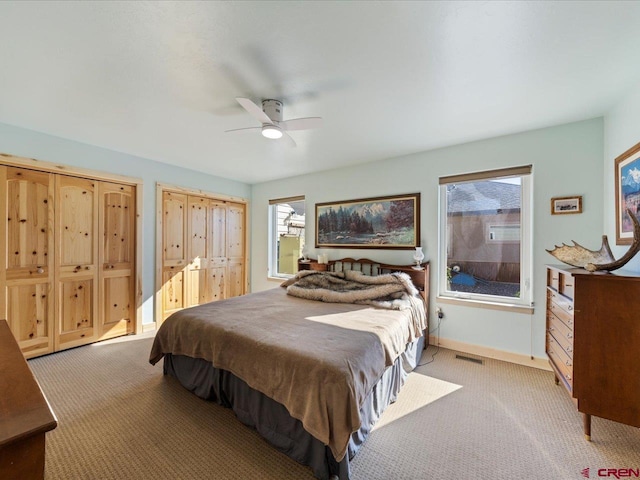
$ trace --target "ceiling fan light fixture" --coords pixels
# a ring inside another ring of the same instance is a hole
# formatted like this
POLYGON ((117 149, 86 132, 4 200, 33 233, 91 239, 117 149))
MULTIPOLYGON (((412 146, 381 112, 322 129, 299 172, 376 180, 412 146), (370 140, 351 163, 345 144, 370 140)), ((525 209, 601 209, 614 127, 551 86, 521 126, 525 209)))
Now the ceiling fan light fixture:
POLYGON ((267 138, 272 139, 278 139, 282 137, 283 133, 281 129, 278 126, 271 124, 267 125, 263 125, 262 130, 262 135, 267 138))

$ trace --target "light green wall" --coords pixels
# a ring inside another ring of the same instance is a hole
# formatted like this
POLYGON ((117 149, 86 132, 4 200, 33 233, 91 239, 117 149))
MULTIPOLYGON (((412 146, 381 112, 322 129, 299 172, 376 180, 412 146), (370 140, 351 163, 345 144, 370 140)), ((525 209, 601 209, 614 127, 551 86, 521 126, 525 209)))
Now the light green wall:
POLYGON ((154 161, 60 138, 0 123, 0 152, 50 162, 139 178, 143 180, 143 229, 142 233, 143 251, 142 281, 143 285, 143 323, 150 323, 154 321, 153 310, 154 306, 153 297, 155 286, 155 266, 156 182, 197 189, 250 199, 251 189, 249 185, 154 161))
MULTIPOLYGON (((630 148, 640 142, 640 122, 637 115, 640 110, 640 85, 638 85, 625 95, 620 100, 604 117, 604 162, 603 166, 604 192, 603 202, 604 206, 604 233, 608 235, 613 254, 617 259, 627 251, 628 246, 615 246, 616 231, 615 220, 615 159, 630 148)), ((640 273, 640 254, 627 264, 624 269, 640 273)))
MULTIPOLYGON (((480 141, 368 164, 249 186, 245 184, 7 125, 0 123, 0 152, 143 179, 143 322, 153 321, 153 297, 155 281, 155 182, 167 183, 251 199, 251 291, 275 287, 280 283, 267 280, 267 211, 269 199, 303 194, 306 198, 308 211, 307 243, 314 245, 314 204, 320 202, 417 192, 421 193, 421 236, 425 252, 432 263, 431 318, 436 304, 436 287, 438 208, 438 176, 528 164, 534 164, 534 217, 534 282, 536 309, 534 316, 459 306, 442 305, 445 315, 440 334, 444 338, 516 353, 544 357, 544 314, 545 292, 544 264, 555 261, 543 250, 573 239, 587 246, 599 247, 604 215, 602 199, 607 197, 602 180, 602 161, 604 153, 606 167, 613 157, 638 141, 638 132, 632 128, 622 136, 616 125, 630 123, 631 113, 624 102, 607 119, 607 129, 616 130, 607 137, 607 155, 603 151, 603 119, 597 119, 480 141), (584 214, 552 217, 549 212, 550 197, 583 194, 584 214)), ((384 262, 405 264, 412 261, 410 251, 327 249, 330 258, 367 256, 384 262)), ((640 93, 629 98, 640 107, 640 93)))
MULTIPOLYGON (((430 151, 359 166, 334 170, 254 185, 252 189, 252 292, 278 286, 278 282, 267 279, 267 255, 268 233, 267 212, 269 199, 305 194, 307 205, 306 243, 311 247, 315 244, 314 204, 322 202, 417 192, 421 192, 421 239, 427 258, 432 261, 431 318, 437 304, 436 291, 438 216, 438 177, 447 175, 532 164, 534 179, 534 273, 533 284, 536 308, 532 315, 445 304, 441 305, 445 314, 440 333, 443 338, 520 354, 545 358, 545 263, 559 263, 544 250, 573 239, 586 246, 599 247, 602 232, 603 208, 602 158, 603 154, 603 119, 591 120, 532 131, 430 151), (582 194, 584 213, 578 215, 550 215, 550 197, 582 194)), ((321 252, 329 254, 329 258, 352 257, 367 257, 388 263, 405 264, 412 262, 410 251, 329 249, 321 252)), ((312 256, 318 253, 309 248, 312 256)))

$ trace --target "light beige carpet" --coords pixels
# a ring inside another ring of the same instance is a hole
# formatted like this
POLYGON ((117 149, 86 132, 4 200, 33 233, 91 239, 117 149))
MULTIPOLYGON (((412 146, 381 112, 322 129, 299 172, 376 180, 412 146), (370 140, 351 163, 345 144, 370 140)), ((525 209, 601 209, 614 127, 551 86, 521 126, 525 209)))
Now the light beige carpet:
MULTIPOLYGON (((580 479, 586 467, 595 479, 599 468, 640 468, 640 429, 597 418, 593 419, 591 444, 583 439, 581 418, 564 389, 554 384, 552 373, 487 359, 482 366, 455 358, 455 352, 441 349, 433 362, 412 372, 396 403, 390 406, 351 465, 353 480, 496 479, 580 479)), ((297 480, 314 478, 309 470, 270 447, 256 432, 237 421, 232 411, 198 398, 181 387, 174 379, 163 376, 161 364, 152 367, 147 361, 152 339, 149 335, 120 338, 28 361, 59 419, 59 427, 47 435, 46 479, 97 479, 250 479, 297 480)), ((432 346, 422 360, 431 358, 432 346)))

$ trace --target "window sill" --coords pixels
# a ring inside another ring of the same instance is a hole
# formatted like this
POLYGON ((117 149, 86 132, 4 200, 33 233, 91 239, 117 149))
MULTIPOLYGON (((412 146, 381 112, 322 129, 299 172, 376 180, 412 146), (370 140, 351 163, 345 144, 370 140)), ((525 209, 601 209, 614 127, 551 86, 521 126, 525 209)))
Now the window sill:
POLYGON ((524 314, 534 314, 534 307, 512 304, 501 303, 485 301, 473 299, 457 298, 445 296, 437 296, 436 301, 440 303, 460 305, 464 306, 488 309, 498 310, 524 314))
POLYGON ((277 276, 279 277, 273 276, 268 276, 267 279, 269 281, 275 282, 279 282, 281 283, 293 277, 293 275, 289 276, 277 276))

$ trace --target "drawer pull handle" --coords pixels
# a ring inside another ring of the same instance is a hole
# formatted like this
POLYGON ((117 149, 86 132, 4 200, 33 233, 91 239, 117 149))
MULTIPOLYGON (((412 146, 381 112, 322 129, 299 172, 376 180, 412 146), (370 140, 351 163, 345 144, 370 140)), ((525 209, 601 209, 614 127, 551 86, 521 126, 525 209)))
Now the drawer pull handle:
POLYGON ((567 350, 568 353, 571 353, 573 351, 572 347, 568 347, 567 350))
POLYGON ((549 332, 551 332, 555 331, 555 328, 553 327, 549 327, 549 332))
POLYGON ((571 380, 571 376, 569 374, 565 374, 565 377, 567 380, 571 380))
POLYGON ((569 311, 572 311, 573 310, 573 306, 571 305, 569 305, 568 308, 569 311))
POLYGON ((44 273, 44 269, 41 267, 37 267, 37 270, 36 270, 38 274, 40 274, 44 273))
POLYGON ((570 367, 571 365, 572 367, 572 363, 568 360, 566 362, 565 360, 565 365, 570 367))
POLYGON ((572 333, 568 333, 567 336, 568 339, 572 339, 573 338, 573 334, 572 333))

